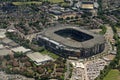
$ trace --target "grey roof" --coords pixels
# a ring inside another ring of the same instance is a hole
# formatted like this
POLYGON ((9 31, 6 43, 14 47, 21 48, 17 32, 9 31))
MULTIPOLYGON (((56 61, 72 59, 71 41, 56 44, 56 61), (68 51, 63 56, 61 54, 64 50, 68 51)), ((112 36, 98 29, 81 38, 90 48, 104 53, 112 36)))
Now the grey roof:
POLYGON ((4 38, 3 40, 2 38, 2 43, 7 44, 13 42, 12 40, 8 38, 4 38))
POLYGON ((43 55, 38 52, 33 52, 35 53, 31 53, 27 54, 27 58, 28 57, 33 61, 37 63, 37 65, 40 65, 42 62, 54 60, 52 58, 47 55, 43 55))
POLYGON ((12 54, 14 53, 10 50, 5 48, 4 49, 0 49, 0 56, 9 55, 7 54, 12 54))
POLYGON ((42 34, 38 35, 38 37, 42 35, 42 36, 46 37, 51 40, 55 41, 61 44, 62 45, 68 46, 72 48, 72 47, 75 48, 89 48, 95 46, 97 44, 101 44, 105 42, 105 40, 103 36, 101 35, 95 34, 87 30, 80 29, 79 27, 75 27, 68 25, 64 25, 66 26, 61 27, 63 26, 52 27, 45 30, 44 30, 42 34), (66 29, 67 28, 72 28, 79 31, 83 32, 90 35, 94 37, 94 38, 91 39, 86 41, 80 42, 72 40, 69 40, 54 33, 54 32, 59 30, 66 29))
POLYGON ((18 47, 19 45, 19 44, 15 42, 11 42, 7 44, 9 47, 18 47))

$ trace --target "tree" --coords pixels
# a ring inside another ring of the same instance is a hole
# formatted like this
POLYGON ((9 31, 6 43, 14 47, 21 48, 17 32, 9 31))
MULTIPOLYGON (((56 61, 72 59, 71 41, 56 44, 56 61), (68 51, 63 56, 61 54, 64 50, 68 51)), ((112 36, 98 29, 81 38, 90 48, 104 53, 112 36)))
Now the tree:
POLYGON ((58 21, 63 21, 63 18, 59 18, 58 21))
POLYGON ((101 34, 105 34, 107 30, 107 28, 103 25, 102 25, 99 27, 103 30, 99 33, 101 34))
POLYGON ((72 19, 74 19, 73 15, 71 18, 72 19))
POLYGON ((80 17, 76 16, 75 15, 75 19, 78 19, 80 17))
POLYGON ((67 17, 66 20, 70 20, 70 17, 67 17))
POLYGON ((10 56, 8 55, 4 56, 6 58, 4 59, 10 60, 10 56))
POLYGON ((31 63, 27 61, 26 63, 25 61, 25 66, 28 67, 32 66, 31 65, 31 63))
POLYGON ((14 57, 17 58, 24 56, 23 55, 23 53, 21 52, 16 52, 15 54, 14 52, 14 57))

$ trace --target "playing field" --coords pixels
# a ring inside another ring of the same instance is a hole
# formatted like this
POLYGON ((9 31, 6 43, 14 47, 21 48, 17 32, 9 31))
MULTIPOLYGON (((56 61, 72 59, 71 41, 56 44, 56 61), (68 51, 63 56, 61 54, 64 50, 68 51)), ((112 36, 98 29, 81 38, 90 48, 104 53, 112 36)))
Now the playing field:
POLYGON ((64 0, 47 0, 52 3, 57 3, 64 2, 64 0))
POLYGON ((12 2, 12 4, 16 5, 20 5, 33 4, 41 4, 43 2, 31 1, 29 2, 12 2))
POLYGON ((59 56, 53 53, 46 50, 43 51, 39 53, 43 54, 48 55, 54 59, 57 59, 59 56))
POLYGON ((103 80, 120 80, 120 72, 117 70, 116 69, 112 69, 108 74, 103 80))

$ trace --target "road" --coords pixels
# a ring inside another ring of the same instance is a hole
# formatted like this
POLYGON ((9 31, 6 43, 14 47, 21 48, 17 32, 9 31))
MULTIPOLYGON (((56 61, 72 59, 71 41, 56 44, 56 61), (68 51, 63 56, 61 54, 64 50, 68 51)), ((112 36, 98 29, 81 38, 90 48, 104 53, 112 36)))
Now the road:
POLYGON ((70 67, 69 63, 70 63, 68 59, 66 62, 67 70, 65 74, 65 79, 64 80, 66 80, 68 78, 69 78, 70 71, 70 67))
POLYGON ((104 36, 105 36, 106 39, 108 43, 109 47, 109 51, 113 50, 112 49, 111 43, 114 44, 115 40, 113 38, 114 34, 112 29, 110 25, 106 24, 105 27, 106 25, 107 30, 104 36))

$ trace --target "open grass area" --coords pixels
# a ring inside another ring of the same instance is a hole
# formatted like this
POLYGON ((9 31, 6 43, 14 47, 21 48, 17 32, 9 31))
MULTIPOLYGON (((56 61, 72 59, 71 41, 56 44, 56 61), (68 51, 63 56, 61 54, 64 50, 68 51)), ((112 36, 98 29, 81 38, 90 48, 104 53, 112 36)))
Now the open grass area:
MULTIPOLYGON (((38 4, 38 5, 43 3, 39 1, 38 1, 29 1, 25 2, 13 2, 11 3, 17 6, 22 5, 26 5, 29 4, 27 5, 32 4, 38 4)), ((42 0, 44 1, 48 1, 52 3, 61 3, 59 2, 63 3, 65 1, 63 0, 42 0)))
POLYGON ((120 32, 120 28, 118 27, 116 27, 117 32, 120 32))
POLYGON ((112 69, 108 74, 103 80, 120 80, 120 72, 117 70, 116 69, 112 69))
POLYGON ((57 3, 64 2, 64 0, 42 0, 44 1, 48 1, 52 3, 57 3))
POLYGON ((53 58, 53 59, 57 59, 59 56, 53 53, 46 50, 43 51, 39 53, 44 54, 46 54, 53 58))
POLYGON ((43 2, 31 1, 29 2, 13 2, 11 3, 18 6, 21 5, 34 4, 41 4, 43 2))

